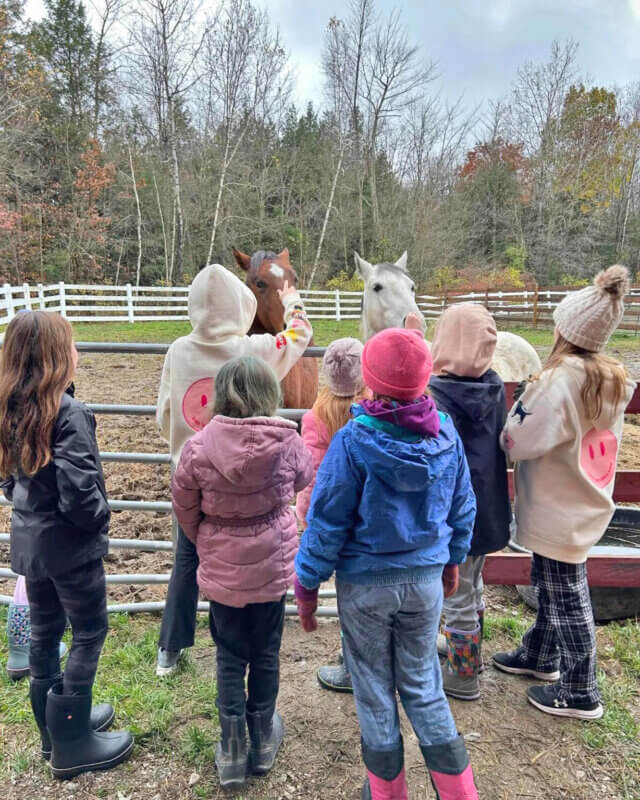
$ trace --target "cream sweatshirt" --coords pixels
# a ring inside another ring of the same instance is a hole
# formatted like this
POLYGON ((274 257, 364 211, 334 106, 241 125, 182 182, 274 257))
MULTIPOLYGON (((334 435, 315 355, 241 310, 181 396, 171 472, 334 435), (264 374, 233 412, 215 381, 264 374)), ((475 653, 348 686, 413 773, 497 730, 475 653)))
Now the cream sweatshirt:
POLYGON ((220 367, 232 358, 251 355, 261 358, 272 366, 281 381, 305 351, 312 337, 312 329, 305 315, 301 299, 297 294, 288 296, 284 301, 286 330, 276 336, 269 334, 247 335, 255 316, 257 304, 256 298, 247 286, 223 266, 215 264, 202 269, 191 284, 188 301, 189 316, 193 331, 172 343, 165 358, 157 402, 156 421, 161 433, 169 441, 173 468, 177 467, 181 451, 187 440, 206 425, 212 416, 213 382, 220 367))
POLYGON ((584 563, 591 547, 603 536, 614 512, 613 493, 617 460, 624 422, 624 411, 635 389, 635 382, 628 380, 624 397, 618 406, 605 399, 599 419, 589 420, 585 416, 580 394, 585 376, 584 363, 579 357, 570 357, 554 370, 542 373, 540 379, 530 384, 509 413, 502 434, 503 448, 515 463, 515 509, 517 528, 516 541, 523 547, 548 558, 568 563, 584 563))

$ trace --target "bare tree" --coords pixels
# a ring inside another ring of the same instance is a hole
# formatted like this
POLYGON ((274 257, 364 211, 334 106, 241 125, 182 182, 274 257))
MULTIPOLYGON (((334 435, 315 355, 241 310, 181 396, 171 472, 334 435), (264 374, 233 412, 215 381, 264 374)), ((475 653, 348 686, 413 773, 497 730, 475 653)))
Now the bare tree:
POLYGON ((152 107, 157 121, 158 136, 172 175, 175 217, 172 241, 171 265, 169 279, 179 278, 183 270, 185 238, 185 227, 179 154, 178 116, 185 106, 187 94, 199 78, 195 68, 204 39, 204 31, 197 21, 199 6, 194 0, 140 0, 132 14, 130 28, 132 41, 133 79, 132 89, 135 94, 143 96, 152 107))
POLYGON ((209 20, 204 49, 204 82, 207 95, 207 116, 212 128, 220 135, 222 152, 218 182, 218 187, 207 258, 208 264, 212 258, 219 225, 223 196, 229 169, 243 141, 252 117, 267 122, 275 110, 285 105, 290 89, 290 79, 287 70, 287 55, 281 42, 279 31, 271 27, 267 12, 259 9, 249 0, 223 0, 216 15, 209 20))
POLYGON ((365 121, 367 131, 367 162, 371 203, 373 238, 377 242, 380 216, 377 192, 377 150, 378 140, 383 128, 400 115, 402 111, 418 101, 425 95, 427 85, 437 77, 434 63, 424 64, 421 60, 418 47, 410 44, 406 31, 401 24, 399 13, 394 11, 387 19, 377 21, 370 46, 364 49, 362 88, 360 94, 366 114, 365 121))

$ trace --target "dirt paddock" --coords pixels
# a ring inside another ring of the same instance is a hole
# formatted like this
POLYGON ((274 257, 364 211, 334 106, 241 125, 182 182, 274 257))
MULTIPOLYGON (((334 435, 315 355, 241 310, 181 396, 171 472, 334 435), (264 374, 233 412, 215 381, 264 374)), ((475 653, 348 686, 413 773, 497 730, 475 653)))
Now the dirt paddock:
MULTIPOLYGON (((532 709, 526 702, 524 681, 514 679, 488 668, 482 678, 483 697, 476 703, 451 702, 459 728, 465 734, 483 800, 619 800, 640 797, 632 787, 629 794, 613 779, 615 757, 586 748, 579 724, 550 718, 532 709)), ((295 619, 287 619, 282 655, 282 682, 280 707, 287 722, 288 735, 276 771, 266 779, 251 782, 243 797, 270 800, 308 799, 335 800, 358 797, 362 774, 357 721, 352 697, 321 691, 314 676, 318 667, 335 659, 339 646, 338 624, 333 620, 323 620, 316 636, 303 635, 295 619)), ((153 751, 144 752, 124 768, 133 780, 131 794, 123 794, 109 776, 80 778, 71 794, 62 786, 39 796, 26 775, 15 780, 7 796, 29 798, 104 797, 115 800, 173 800, 195 797, 188 772, 172 771, 171 764, 153 751), (136 781, 149 779, 148 790, 136 781)), ((76 385, 78 398, 90 402, 154 404, 163 357, 82 354, 76 385)), ((168 500, 169 465, 105 464, 109 495, 115 499, 168 500)), ((97 420, 100 450, 166 452, 166 444, 157 433, 152 419, 103 415, 97 420)), ((110 535, 115 538, 171 539, 169 515, 134 512, 114 512, 110 535)), ((171 570, 172 554, 116 550, 107 557, 108 573, 165 573, 171 570)), ((433 797, 415 737, 403 719, 411 800, 433 797)), ((128 602, 165 599, 166 586, 109 586, 110 602, 128 602)), ((620 460, 621 468, 640 468, 640 419, 628 417, 620 460)), ((491 587, 488 591, 488 614, 498 616, 520 615, 517 595, 512 587, 491 587)), ((198 630, 198 645, 192 654, 198 669, 213 675, 213 655, 205 630, 198 630)), ((485 660, 495 651, 513 644, 497 629, 485 647, 485 660)), ((640 378, 640 356, 626 356, 633 377, 640 378)), ((0 580, 0 594, 11 594, 14 582, 0 580)), ((2 508, 0 530, 8 530, 9 512, 2 508)), ((633 718, 640 723, 640 701, 636 693, 633 718)), ((8 564, 8 546, 1 545, 0 562, 8 564)), ((617 662, 603 660, 600 665, 615 672, 617 662)), ((224 797, 221 791, 213 788, 207 797, 224 797)), ((157 625, 158 617, 152 617, 149 624, 157 625)))

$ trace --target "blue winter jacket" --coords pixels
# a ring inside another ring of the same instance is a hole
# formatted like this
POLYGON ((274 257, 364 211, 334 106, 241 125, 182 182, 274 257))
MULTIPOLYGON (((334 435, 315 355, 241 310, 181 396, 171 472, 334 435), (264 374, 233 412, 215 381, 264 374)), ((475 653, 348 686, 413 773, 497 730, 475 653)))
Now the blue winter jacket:
MULTIPOLYGON (((298 579, 305 588, 314 589, 335 571, 338 578, 347 582, 369 585, 420 582, 441 574, 444 565, 462 563, 469 549, 477 509, 462 443, 449 417, 442 414, 439 436, 407 442, 401 434, 374 429, 352 420, 334 436, 318 471, 305 529, 295 563, 298 579)), ((356 416, 363 412, 355 407, 356 416)))

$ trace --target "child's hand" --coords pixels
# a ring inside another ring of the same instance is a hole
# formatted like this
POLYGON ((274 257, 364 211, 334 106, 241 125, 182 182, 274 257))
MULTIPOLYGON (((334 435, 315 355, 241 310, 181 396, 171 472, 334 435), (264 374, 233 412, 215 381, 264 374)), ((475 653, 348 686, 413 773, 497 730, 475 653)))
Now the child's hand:
POLYGON ((277 290, 279 297, 281 301, 288 297, 293 295, 297 295, 297 289, 294 285, 290 287, 288 281, 285 280, 283 286, 282 290, 277 290))
POLYGON ((458 589, 459 575, 458 565, 445 565, 443 572, 442 579, 444 591, 444 597, 447 598, 455 595, 458 589))
POLYGON ((412 330, 423 331, 423 322, 422 318, 418 313, 414 312, 410 312, 407 316, 405 320, 405 326, 404 326, 406 330, 412 330))
POLYGON ((310 590, 302 586, 296 577, 294 584, 294 592, 301 624, 304 631, 308 633, 315 631, 318 625, 315 615, 318 603, 318 589, 310 590))

